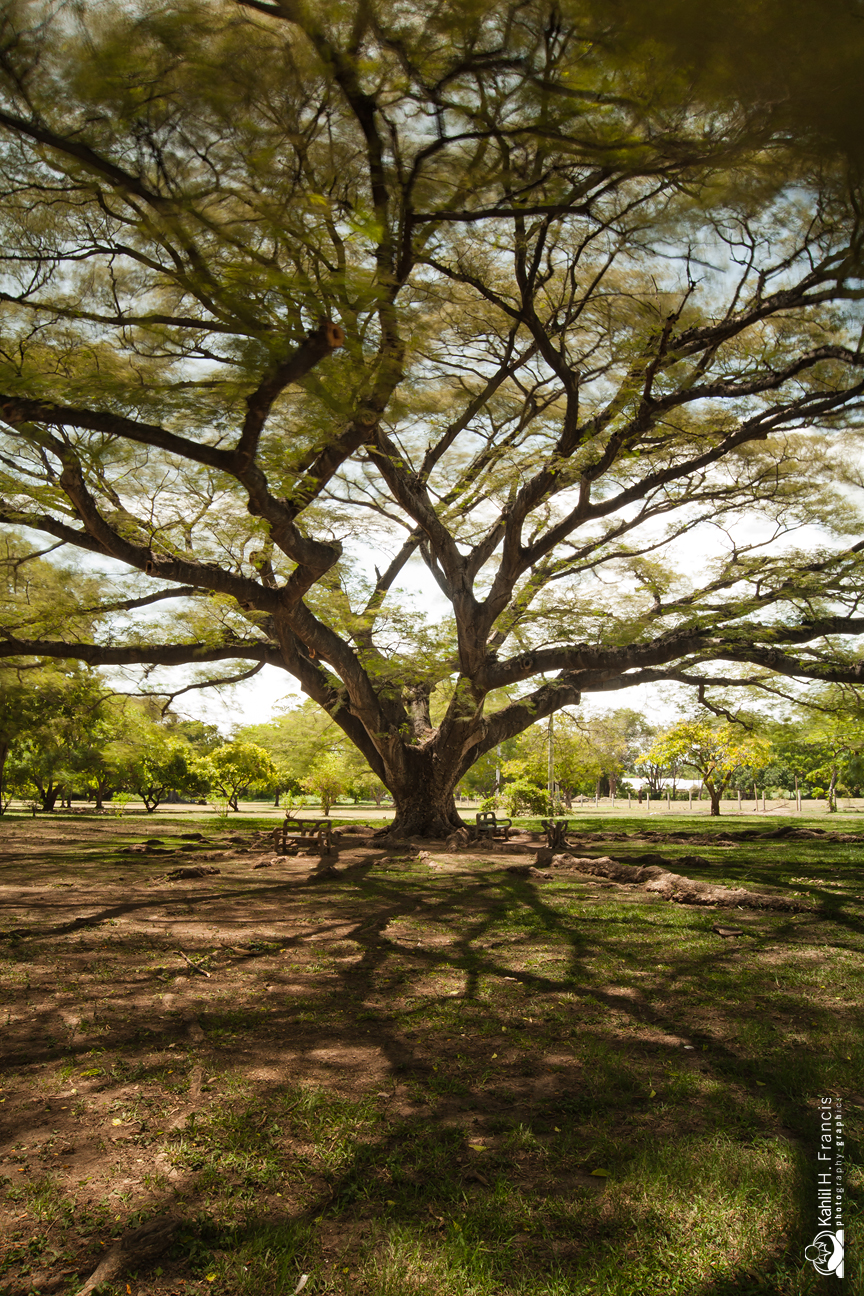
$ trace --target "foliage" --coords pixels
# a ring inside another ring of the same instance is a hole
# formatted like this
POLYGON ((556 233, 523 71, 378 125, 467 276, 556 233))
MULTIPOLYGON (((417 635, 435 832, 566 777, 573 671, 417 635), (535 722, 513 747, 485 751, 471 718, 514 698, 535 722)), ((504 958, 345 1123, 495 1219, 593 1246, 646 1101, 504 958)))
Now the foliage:
MULTIPOLYGON (((10 786, 7 771, 7 764, 10 751, 18 739, 32 730, 39 710, 39 694, 33 687, 33 670, 23 673, 12 666, 0 671, 0 814, 5 813, 11 797, 16 789, 14 783, 10 786)), ((19 780, 26 786, 27 779, 21 779, 19 774, 19 780)))
POLYGON ((223 740, 216 725, 206 723, 200 720, 182 719, 169 710, 164 717, 165 728, 168 735, 182 740, 196 756, 207 756, 218 747, 222 745, 223 740))
POLYGON ((517 757, 517 753, 524 750, 524 742, 531 730, 525 734, 508 740, 482 755, 465 773, 460 784, 460 790, 463 795, 477 797, 494 797, 502 781, 502 763, 517 757))
MULTIPOLYGON (((613 796, 624 773, 630 767, 649 731, 642 717, 630 709, 620 708, 615 711, 587 718, 564 711, 555 717, 552 733, 553 764, 556 784, 568 810, 576 794, 598 795, 608 790, 613 796)), ((527 779, 539 787, 548 789, 549 769, 549 729, 546 723, 534 725, 511 744, 518 756, 501 766, 506 777, 527 779)))
POLYGON ((329 780, 339 784, 334 796, 350 790, 353 795, 379 801, 386 790, 360 753, 349 741, 343 732, 322 709, 308 700, 298 706, 294 706, 268 723, 244 727, 236 734, 239 739, 256 743, 270 753, 276 763, 277 775, 273 790, 297 792, 303 786, 321 796, 318 784, 329 780), (309 783, 310 777, 317 782, 313 788, 309 783))
POLYGON ((349 770, 349 781, 346 789, 356 803, 364 800, 373 802, 378 808, 389 798, 389 791, 380 779, 368 768, 368 767, 365 771, 361 769, 359 773, 349 770))
POLYGON ((151 741, 141 747, 126 765, 124 783, 141 798, 148 813, 152 813, 170 792, 193 797, 199 797, 207 786, 195 765, 190 749, 180 740, 167 738, 162 735, 153 735, 151 741))
POLYGON ((734 775, 764 767, 770 758, 770 744, 766 739, 751 734, 729 723, 718 725, 709 719, 683 719, 655 741, 637 764, 642 762, 668 766, 678 762, 692 768, 699 774, 710 797, 712 815, 719 815, 722 794, 734 775))
MULTIPOLYGON (((32 796, 43 805, 54 803, 61 786, 53 777, 56 772, 62 780, 85 766, 94 746, 107 737, 104 691, 97 676, 71 662, 67 667, 56 662, 8 658, 0 664, 0 815, 4 812, 13 791, 32 796)), ((29 551, 26 543, 14 531, 0 537, 0 628, 5 633, 55 633, 62 627, 77 633, 91 632, 94 618, 80 609, 96 597, 96 582, 29 551)))
POLYGON ((302 786, 319 797, 322 813, 329 817, 330 810, 339 795, 346 791, 351 781, 351 772, 349 764, 341 754, 333 752, 320 755, 314 760, 302 782, 302 786))
POLYGON ((7 695, 7 702, 20 704, 24 722, 11 744, 7 768, 11 790, 35 799, 43 810, 52 810, 61 794, 67 795, 76 781, 86 783, 100 779, 105 748, 118 733, 121 721, 118 709, 111 704, 103 682, 96 674, 73 666, 58 670, 54 665, 30 673, 18 688, 7 695))
MULTIPOLYGON (((290 672, 395 796, 398 828, 445 833, 458 822, 452 792, 476 760, 587 695, 671 678, 693 689, 765 684, 778 677, 855 683, 864 557, 857 542, 858 418, 862 397, 860 279, 863 203, 847 111, 861 95, 826 76, 815 96, 800 67, 854 66, 860 29, 834 0, 837 22, 788 22, 779 4, 729 4, 724 23, 671 0, 657 17, 645 6, 574 1, 551 18, 539 0, 403 8, 378 0, 314 7, 254 0, 108 0, 97 6, 7 0, 0 29, 0 125, 3 345, 0 349, 0 521, 112 564, 98 591, 58 580, 57 606, 7 614, 0 656, 15 662, 53 659, 148 670, 274 665, 290 672), (434 583, 449 611, 439 619, 404 595, 434 583), (820 545, 796 548, 800 527, 820 527, 820 545), (777 47, 777 63, 752 52, 777 47)), ((601 778, 619 777, 615 744, 593 748, 601 778)))
POLYGON ((503 804, 509 816, 527 815, 548 815, 552 808, 548 789, 524 776, 506 784, 498 800, 503 804))
POLYGON ((829 811, 836 811, 838 790, 858 795, 864 785, 864 732, 861 720, 861 702, 854 694, 850 696, 834 691, 813 693, 808 708, 802 708, 797 719, 773 727, 771 735, 774 756, 772 762, 763 773, 763 778, 791 790, 796 784, 804 795, 825 797, 829 811))
POLYGON ((196 769, 225 800, 236 813, 239 809, 239 798, 255 787, 265 787, 272 784, 277 776, 277 769, 269 753, 255 743, 237 741, 220 746, 196 764, 196 769))

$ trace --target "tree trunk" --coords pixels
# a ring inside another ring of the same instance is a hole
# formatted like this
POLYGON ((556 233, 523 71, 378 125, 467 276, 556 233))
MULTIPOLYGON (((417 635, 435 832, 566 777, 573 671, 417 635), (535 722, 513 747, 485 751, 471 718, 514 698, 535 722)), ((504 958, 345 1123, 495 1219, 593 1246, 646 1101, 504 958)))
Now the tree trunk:
POLYGON ((6 742, 0 742, 0 815, 4 814, 7 807, 8 802, 6 798, 4 777, 5 773, 5 767, 10 745, 6 742))
POLYGON ((39 791, 42 804, 42 810, 46 812, 52 812, 55 808, 57 799, 61 788, 50 783, 46 790, 40 786, 39 791))
POLYGON ((454 790, 456 780, 429 778, 423 768, 401 770, 401 777, 390 785, 396 808, 396 816, 389 833, 395 837, 417 836, 438 839, 449 837, 456 829, 465 826, 456 808, 454 790))
POLYGON ((715 817, 719 817, 721 812, 720 807, 722 789, 716 789, 707 787, 710 799, 710 816, 715 817))
POLYGON ((828 813, 836 813, 837 809, 836 798, 836 787, 839 776, 839 767, 835 766, 832 770, 831 778, 827 794, 827 807, 828 813))

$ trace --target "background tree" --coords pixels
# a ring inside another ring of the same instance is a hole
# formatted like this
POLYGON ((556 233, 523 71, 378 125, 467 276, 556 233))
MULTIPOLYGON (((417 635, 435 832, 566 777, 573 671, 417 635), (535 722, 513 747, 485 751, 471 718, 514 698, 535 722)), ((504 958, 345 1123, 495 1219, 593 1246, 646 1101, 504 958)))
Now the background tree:
POLYGON ((298 779, 289 766, 283 762, 275 760, 274 765, 275 772, 269 788, 274 794, 274 806, 278 808, 283 797, 287 798, 286 804, 290 806, 293 802, 294 795, 301 792, 301 785, 298 779))
POLYGON ((735 774, 743 770, 751 771, 766 765, 770 758, 770 745, 765 738, 747 733, 738 726, 727 724, 719 725, 709 719, 687 719, 680 722, 659 737, 641 760, 663 766, 678 764, 690 767, 700 775, 710 798, 710 814, 718 817, 723 793, 735 774))
MULTIPOLYGON (((858 682, 862 546, 849 488, 859 456, 852 430, 864 390, 859 312, 863 195, 838 138, 813 117, 813 139, 793 130, 773 81, 724 74, 722 52, 756 27, 763 47, 796 45, 801 66, 845 64, 858 38, 843 8, 807 30, 778 4, 731 5, 722 34, 706 26, 695 73, 664 70, 638 23, 606 6, 509 3, 391 5, 373 0, 313 8, 290 0, 193 0, 69 6, 7 0, 0 29, 2 293, 0 519, 121 565, 129 580, 62 621, 13 624, 0 647, 8 660, 63 658, 112 667, 267 663, 288 671, 352 742, 397 801, 396 832, 447 833, 458 820, 452 792, 476 759, 582 696, 670 678, 695 688, 759 683, 771 675, 858 682), (419 561, 451 609, 430 622, 397 596, 419 561), (728 544, 676 576, 675 545, 703 525, 728 544), (797 551, 793 535, 803 523, 822 526, 824 545, 797 551), (486 700, 504 690, 511 700, 492 714, 486 700)), ((799 126, 813 101, 797 97, 799 126)))
POLYGON ((200 774, 209 781, 211 788, 220 794, 235 812, 239 812, 239 798, 256 786, 267 786, 273 782, 277 774, 276 767, 268 752, 256 744, 236 741, 221 746, 199 762, 197 768, 200 774))
POLYGON ((340 795, 346 791, 350 784, 352 773, 349 764, 340 753, 331 752, 320 755, 311 765, 306 775, 301 781, 304 788, 318 796, 323 816, 328 816, 333 805, 340 795))
POLYGON ((0 814, 5 813, 12 795, 16 789, 7 782, 7 760, 17 741, 31 730, 35 723, 38 712, 39 694, 33 686, 33 671, 39 667, 22 665, 17 667, 13 662, 6 669, 0 670, 0 814))
POLYGON ((224 740, 217 726, 198 720, 185 719, 168 710, 161 718, 167 735, 183 741, 195 756, 206 756, 223 744, 224 740))
MULTIPOLYGON (((83 756, 80 747, 104 737, 105 712, 99 695, 106 693, 94 674, 71 666, 67 671, 58 662, 8 658, 0 663, 0 815, 5 811, 9 798, 6 777, 7 762, 12 754, 15 777, 25 795, 38 793, 30 777, 33 761, 39 759, 43 770, 61 763, 70 771, 83 756)), ((81 629, 93 627, 92 617, 80 609, 97 598, 97 583, 46 560, 46 553, 31 552, 23 538, 13 531, 0 536, 0 634, 54 634, 68 618, 81 629)), ((50 775, 46 792, 38 792, 39 797, 55 797, 50 775)))
POLYGON ((596 771, 594 793, 597 797, 607 789, 609 794, 614 797, 619 783, 632 764, 644 743, 650 727, 639 713, 629 708, 619 708, 614 711, 588 719, 574 718, 573 727, 582 733, 588 752, 593 754, 596 771))
POLYGON ((523 735, 503 742, 484 754, 467 770, 460 783, 460 791, 467 797, 487 798, 494 797, 500 789, 503 779, 502 768, 503 764, 516 757, 519 750, 521 739, 528 735, 523 735))
POLYGON ((13 743, 8 763, 10 777, 18 792, 38 801, 43 811, 52 811, 60 798, 68 799, 76 783, 85 783, 102 753, 117 731, 116 717, 102 679, 94 672, 71 666, 36 671, 28 681, 27 693, 21 699, 27 721, 13 743))
POLYGON ((775 760, 764 773, 775 783, 790 790, 797 785, 806 796, 825 797, 829 812, 837 811, 837 791, 858 794, 864 781, 864 731, 861 702, 854 692, 827 690, 815 692, 808 698, 808 707, 801 707, 795 720, 775 726, 771 734, 775 760))
POLYGON ((172 792, 190 796, 200 796, 206 789, 206 783, 194 766, 191 752, 181 741, 160 736, 153 742, 139 748, 123 768, 123 785, 142 799, 147 813, 153 813, 172 792))
POLYGON ((528 758, 515 757, 503 763, 502 770, 503 780, 500 792, 484 802, 484 806, 494 807, 503 806, 509 816, 524 814, 532 815, 549 814, 552 809, 552 801, 549 794, 545 770, 535 755, 528 758))
POLYGON ((367 767, 358 772, 354 769, 349 770, 349 781, 347 785, 347 790, 354 799, 355 804, 360 801, 372 801, 379 809, 389 797, 388 789, 374 773, 367 767))
MULTIPOLYGON (((645 725, 640 735, 642 750, 636 750, 630 757, 630 768, 644 780, 649 795, 660 797, 668 790, 673 797, 682 768, 682 760, 670 750, 664 747, 656 748, 655 745, 664 733, 663 727, 658 725, 645 725)), ((640 790, 640 802, 642 794, 640 790)))
POLYGON ((307 700, 267 723, 244 727, 237 731, 237 740, 253 742, 265 749, 274 759, 278 773, 276 787, 289 791, 299 791, 315 769, 334 771, 338 769, 338 795, 352 787, 373 787, 378 780, 360 752, 353 746, 339 727, 321 708, 307 700))
POLYGON ((158 703, 152 699, 143 700, 120 698, 111 700, 112 724, 109 741, 93 754, 86 769, 89 783, 95 778, 103 780, 103 797, 108 790, 130 792, 141 799, 148 813, 152 813, 166 800, 175 795, 192 799, 200 798, 207 789, 195 767, 196 755, 176 724, 166 722, 158 703))

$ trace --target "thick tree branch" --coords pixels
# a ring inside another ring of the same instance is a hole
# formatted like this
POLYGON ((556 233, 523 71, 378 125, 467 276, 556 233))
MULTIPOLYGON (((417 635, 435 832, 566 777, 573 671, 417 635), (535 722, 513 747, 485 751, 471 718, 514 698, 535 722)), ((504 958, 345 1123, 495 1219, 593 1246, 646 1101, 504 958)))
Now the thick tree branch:
POLYGON ((199 643, 175 643, 168 645, 117 645, 80 643, 37 639, 22 639, 6 634, 0 628, 0 658, 5 659, 19 656, 82 661, 93 667, 142 665, 171 666, 193 665, 225 660, 241 660, 252 661, 284 668, 284 662, 277 647, 272 644, 248 642, 206 646, 199 643))
POLYGON ((246 398, 247 413, 235 454, 236 470, 242 472, 256 457, 260 436, 274 401, 288 385, 299 381, 321 360, 343 345, 345 338, 343 329, 330 321, 324 321, 294 352, 270 371, 251 395, 246 398))
POLYGON ((150 606, 158 602, 188 597, 200 592, 200 588, 195 586, 180 586, 171 589, 159 591, 146 596, 104 603, 80 609, 83 614, 98 614, 133 611, 146 606, 150 606))

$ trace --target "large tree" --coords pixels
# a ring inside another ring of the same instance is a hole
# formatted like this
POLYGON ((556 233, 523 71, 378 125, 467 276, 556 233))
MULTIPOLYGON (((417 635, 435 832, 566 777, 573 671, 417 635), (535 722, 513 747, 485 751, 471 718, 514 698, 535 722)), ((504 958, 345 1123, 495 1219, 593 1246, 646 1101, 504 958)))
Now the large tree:
MULTIPOLYGON (((859 520, 850 502, 848 442, 864 389, 860 330, 862 195, 839 141, 802 122, 809 102, 748 81, 746 92, 713 66, 670 74, 661 47, 577 0, 317 4, 296 0, 132 0, 88 6, 53 0, 7 0, 0 30, 2 286, 0 518, 83 551, 131 588, 106 598, 91 624, 71 618, 54 637, 6 627, 0 653, 129 668, 237 661, 286 669, 343 730, 395 796, 398 831, 445 833, 458 823, 452 789, 478 756, 586 693, 670 678, 694 684, 749 676, 860 680, 849 636, 862 634, 859 520), (421 562, 451 611, 426 621, 399 598, 421 562), (698 550, 680 579, 673 572, 675 542, 713 524, 728 546, 709 560, 698 550), (814 522, 824 529, 820 550, 795 551, 792 532, 814 522)), ((789 31, 785 5, 761 4, 760 40, 789 31)))

